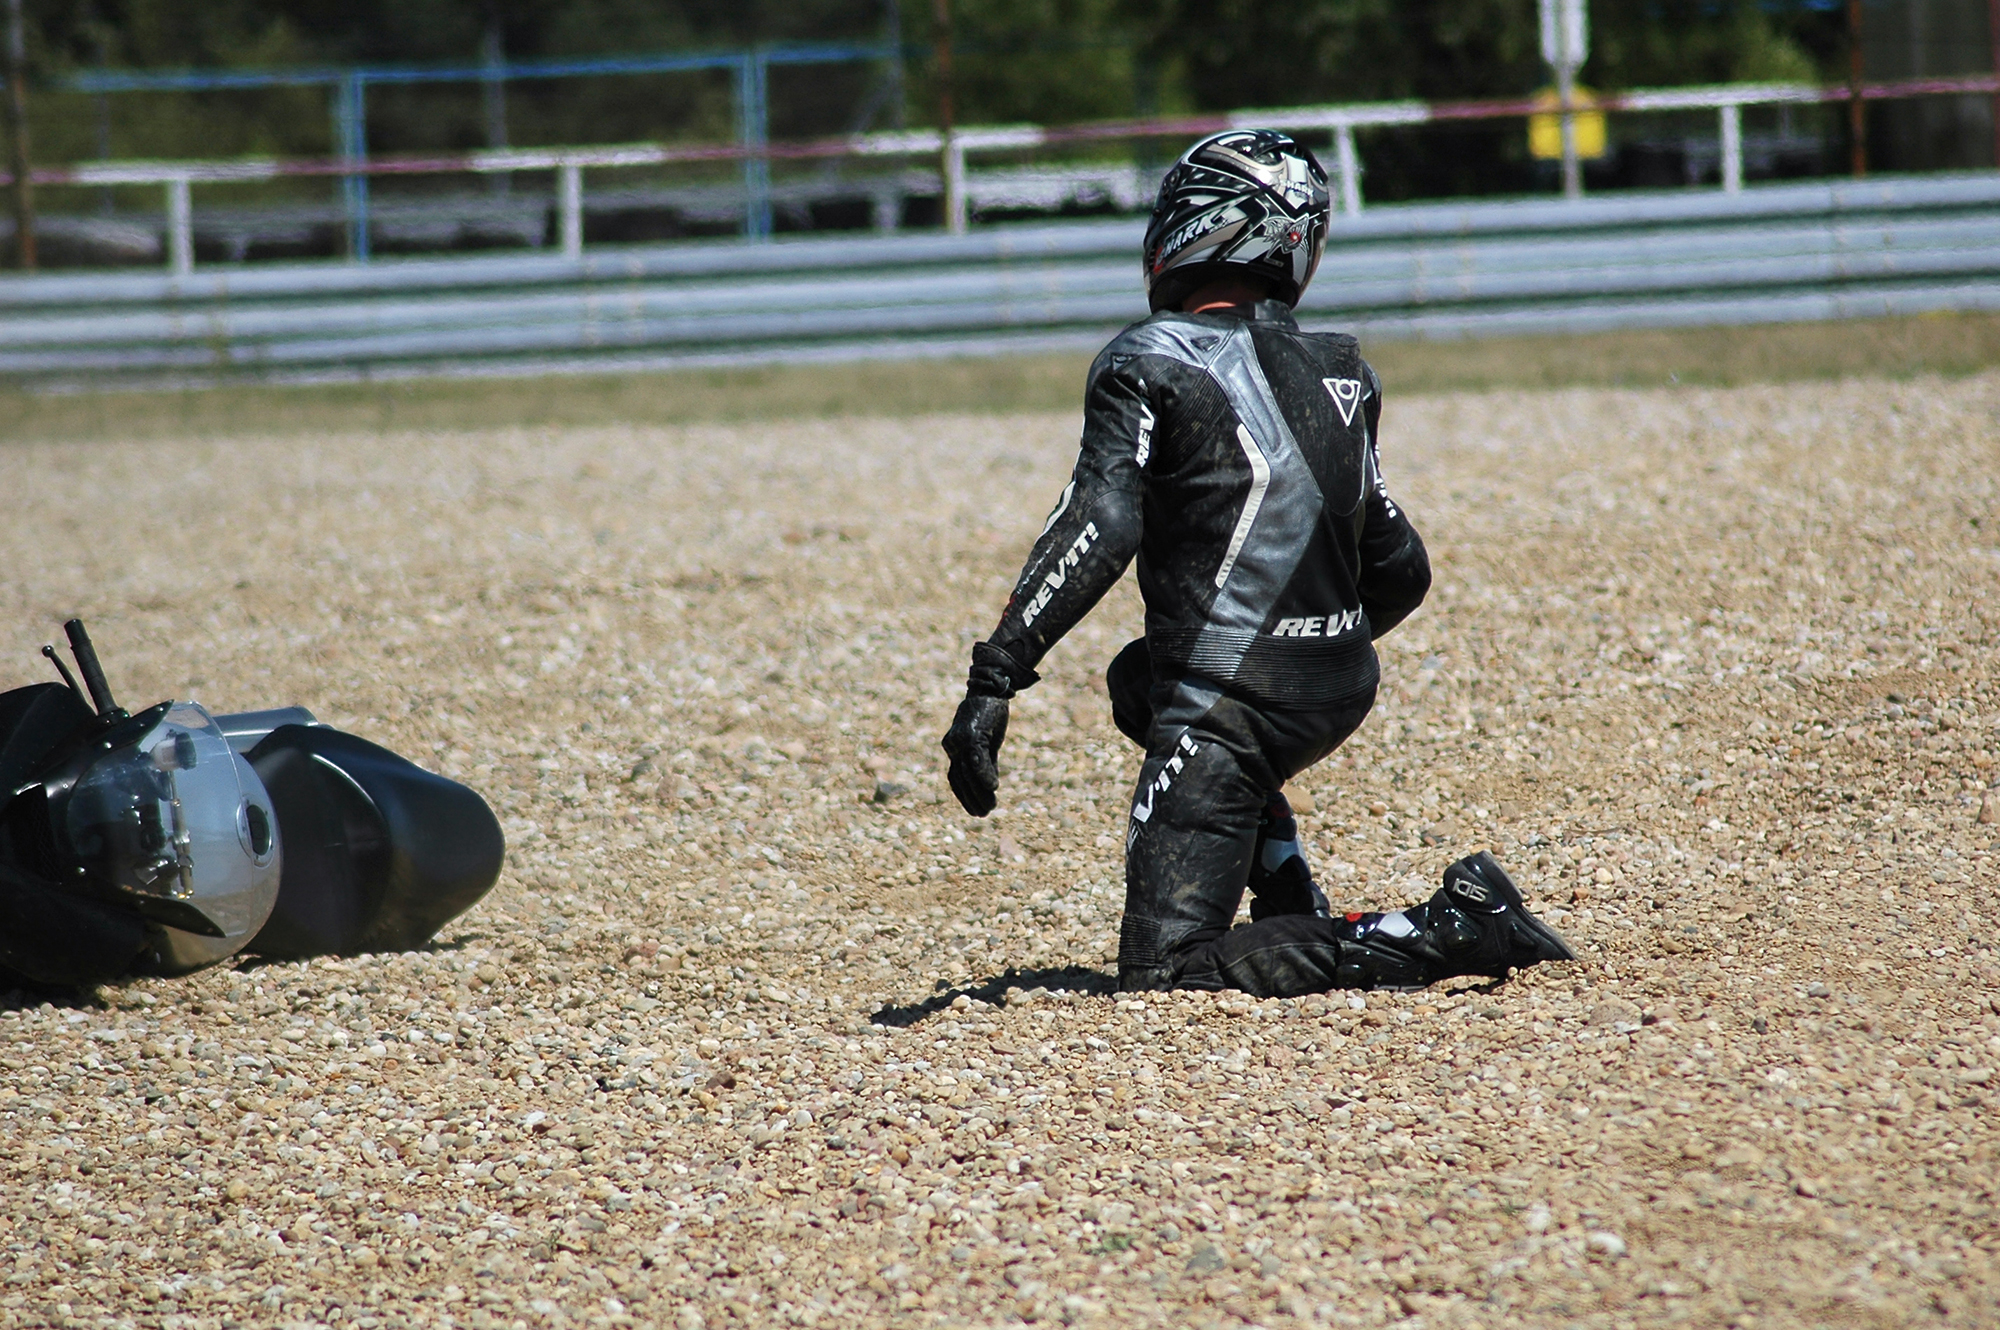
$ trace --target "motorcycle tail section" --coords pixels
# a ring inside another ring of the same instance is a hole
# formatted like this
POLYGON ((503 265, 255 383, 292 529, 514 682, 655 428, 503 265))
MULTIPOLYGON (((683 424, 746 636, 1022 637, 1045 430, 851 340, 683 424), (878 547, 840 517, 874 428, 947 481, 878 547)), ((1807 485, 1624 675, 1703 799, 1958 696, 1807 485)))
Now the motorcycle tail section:
POLYGON ((245 950, 276 959, 410 949, 422 945, 491 889, 503 865, 504 839, 496 818, 479 794, 361 738, 320 725, 288 724, 275 728, 247 753, 271 798, 286 852, 278 896, 270 917, 245 950))

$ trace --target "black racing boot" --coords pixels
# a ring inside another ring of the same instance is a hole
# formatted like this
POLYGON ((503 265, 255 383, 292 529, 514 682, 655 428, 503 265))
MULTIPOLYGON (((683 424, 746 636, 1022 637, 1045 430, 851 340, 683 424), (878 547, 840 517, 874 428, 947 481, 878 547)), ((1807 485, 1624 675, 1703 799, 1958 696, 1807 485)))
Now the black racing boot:
POLYGON ((1271 792, 1259 820, 1248 884, 1252 896, 1250 911, 1253 922, 1276 916, 1309 915, 1325 918, 1330 914, 1327 898, 1314 882, 1300 842, 1297 824, 1291 807, 1281 791, 1271 792))
POLYGON ((1575 959, 1575 953, 1555 929, 1531 915, 1516 885, 1489 852, 1481 851, 1446 868, 1441 889, 1425 904, 1386 914, 1348 914, 1341 930, 1341 988, 1419 988, 1448 978, 1477 975, 1501 980, 1512 970, 1546 961, 1575 959))

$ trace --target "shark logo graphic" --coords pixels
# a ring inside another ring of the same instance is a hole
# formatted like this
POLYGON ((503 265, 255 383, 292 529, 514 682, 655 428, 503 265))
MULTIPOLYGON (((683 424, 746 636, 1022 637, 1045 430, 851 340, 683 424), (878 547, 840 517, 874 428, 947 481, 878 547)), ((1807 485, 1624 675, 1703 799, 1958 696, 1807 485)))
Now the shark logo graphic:
POLYGON ((1362 385, 1360 380, 1349 378, 1328 378, 1322 380, 1341 415, 1344 425, 1351 426, 1361 398, 1362 385))

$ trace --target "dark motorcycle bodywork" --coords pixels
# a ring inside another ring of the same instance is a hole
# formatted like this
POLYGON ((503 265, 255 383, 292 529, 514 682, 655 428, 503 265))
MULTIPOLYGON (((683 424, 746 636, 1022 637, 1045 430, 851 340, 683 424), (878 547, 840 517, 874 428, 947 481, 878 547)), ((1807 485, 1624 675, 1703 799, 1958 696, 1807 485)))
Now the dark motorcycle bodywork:
POLYGON ((505 850, 498 820, 478 794, 365 740, 325 726, 288 724, 275 728, 246 754, 271 796, 285 852, 279 894, 270 917, 245 950, 278 959, 407 949, 425 944, 444 924, 481 898, 497 879, 505 850))
MULTIPOLYGON (((477 793, 363 739, 318 724, 308 711, 294 709, 211 718, 229 745, 263 781, 282 854, 268 914, 240 950, 277 959, 415 948, 491 889, 503 864, 504 839, 493 813, 477 793)), ((47 986, 85 986, 133 973, 179 974, 223 958, 187 944, 224 933, 185 901, 136 896, 93 878, 61 830, 64 807, 90 759, 154 725, 176 704, 166 703, 135 716, 94 712, 74 686, 49 683, 0 692, 0 969, 47 986)))
POLYGON ((132 908, 74 892, 65 884, 50 830, 46 789, 32 778, 67 744, 96 724, 97 716, 67 685, 46 682, 0 693, 0 966, 48 986, 91 984, 129 969, 147 940, 146 920, 132 908))

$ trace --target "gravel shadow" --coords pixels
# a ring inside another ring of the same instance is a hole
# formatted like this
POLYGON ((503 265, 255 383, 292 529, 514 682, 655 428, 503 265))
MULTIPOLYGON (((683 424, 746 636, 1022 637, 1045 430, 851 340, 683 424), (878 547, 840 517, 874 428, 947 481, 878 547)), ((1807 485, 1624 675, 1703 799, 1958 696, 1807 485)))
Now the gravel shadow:
POLYGON ((406 954, 441 954, 461 952, 471 943, 492 940, 487 934, 476 932, 457 934, 449 940, 433 940, 412 948, 346 953, 327 952, 311 956, 274 956, 251 952, 241 953, 222 962, 238 973, 247 973, 271 966, 293 965, 303 961, 322 959, 356 960, 379 956, 392 956, 406 954))
POLYGON ((961 995, 989 1004, 1001 1005, 1009 988, 1060 990, 1094 996, 1105 996, 1117 992, 1117 976, 1078 964, 1062 967, 1024 970, 1011 968, 994 977, 969 985, 953 988, 942 988, 931 997, 917 1004, 883 1006, 869 1017, 871 1024, 907 1029, 948 1006, 961 995))
MULTIPOLYGON (((949 1006, 960 994, 988 1004, 1001 1005, 1009 988, 1025 990, 1040 988, 1092 996, 1107 996, 1117 993, 1116 975, 1076 964, 1064 967, 1028 970, 1009 969, 996 977, 971 985, 952 988, 941 987, 935 995, 918 1004, 884 1005, 870 1016, 871 1024, 908 1029, 949 1006)), ((1448 988, 1444 980, 1433 990, 1439 994, 1494 994, 1507 984, 1511 976, 1448 988)), ((1347 996, 1347 990, 1331 990, 1329 996, 1347 996)))
POLYGON ((61 1010, 102 1010, 108 1006, 95 987, 82 988, 38 985, 27 977, 0 970, 0 1011, 26 1011, 46 1006, 61 1010))

